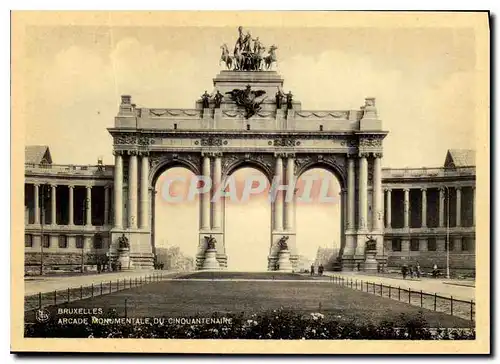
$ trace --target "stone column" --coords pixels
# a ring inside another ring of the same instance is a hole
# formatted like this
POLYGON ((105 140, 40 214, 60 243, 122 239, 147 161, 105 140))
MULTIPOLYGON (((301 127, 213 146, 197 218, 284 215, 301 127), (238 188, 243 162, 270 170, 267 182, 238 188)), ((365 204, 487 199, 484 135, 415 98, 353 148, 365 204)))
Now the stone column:
MULTIPOLYGON (((343 246, 343 252, 345 252, 346 248, 346 243, 347 241, 345 233, 347 228, 347 190, 342 188, 340 194, 339 192, 340 202, 341 226, 341 249, 343 246)), ((353 250, 351 249, 353 248, 348 248, 347 250, 349 253, 349 249, 353 250)))
POLYGON ((340 196, 341 200, 340 201, 341 211, 343 215, 341 220, 344 231, 348 228, 347 217, 348 212, 347 205, 347 190, 345 189, 341 189, 340 196))
POLYGON ((141 171, 140 194, 141 213, 140 218, 140 228, 145 229, 149 228, 149 189, 148 185, 149 167, 149 160, 148 155, 144 153, 141 158, 141 171))
POLYGON ((115 157, 114 180, 114 216, 114 227, 120 230, 123 226, 123 200, 122 202, 123 194, 123 162, 122 155, 116 152, 115 153, 115 157))
POLYGON ((374 163, 373 184, 373 197, 372 220, 373 230, 378 231, 383 231, 383 212, 382 189, 382 180, 381 161, 382 153, 375 153, 374 163))
MULTIPOLYGON (((274 204, 274 230, 279 231, 283 231, 283 209, 282 190, 278 189, 275 195, 276 196, 274 204)), ((276 155, 275 174, 275 180, 278 185, 281 185, 283 181, 283 164, 281 155, 276 155)))
POLYGON ((352 156, 348 158, 348 178, 347 201, 347 230, 355 230, 355 161, 352 156))
POLYGON ((137 155, 133 151, 129 158, 128 184, 128 224, 129 228, 133 229, 137 229, 137 188, 138 178, 137 159, 137 155))
POLYGON ((69 205, 68 210, 69 208, 68 214, 69 218, 68 219, 68 225, 72 226, 73 224, 74 226, 74 187, 73 185, 69 185, 68 187, 69 195, 69 205))
POLYGON ((392 228, 392 224, 391 220, 392 216, 391 196, 392 190, 389 188, 385 190, 387 191, 386 198, 386 228, 392 228))
POLYGON ((105 186, 104 189, 104 225, 108 225, 109 223, 109 186, 105 186))
MULTIPOLYGON (((292 197, 289 201, 287 197, 285 200, 285 229, 289 231, 294 231, 294 206, 295 208, 294 186, 291 187, 289 186, 294 185, 295 169, 294 171, 295 163, 295 158, 289 155, 287 159, 286 177, 286 181, 288 188, 287 193, 292 193, 292 197)), ((283 196, 286 197, 286 195, 283 196)))
POLYGON ((456 227, 460 227, 461 225, 461 187, 456 187, 456 227))
POLYGON ((56 186, 57 185, 53 184, 51 186, 51 225, 55 225, 57 224, 56 219, 56 205, 57 207, 56 200, 56 186))
POLYGON ((439 227, 444 227, 444 206, 445 198, 444 191, 445 191, 444 187, 440 187, 439 190, 439 227))
POLYGON ((409 190, 410 189, 406 188, 404 190, 404 227, 407 228, 409 227, 409 215, 410 211, 409 198, 409 190))
MULTIPOLYGON (((206 191, 208 192, 203 193, 200 205, 201 207, 201 229, 210 230, 210 191, 206 191)), ((210 158, 206 153, 203 157, 203 171, 202 169, 203 176, 206 180, 210 180, 210 158)))
POLYGON ((422 196, 422 204, 421 209, 422 207, 421 217, 422 221, 421 223, 421 227, 423 228, 427 227, 427 190, 426 188, 422 188, 421 190, 422 196))
POLYGON ((92 225, 92 213, 91 206, 92 202, 91 195, 92 188, 91 186, 87 186, 86 189, 86 197, 85 204, 86 216, 86 220, 85 225, 90 226, 92 225))
POLYGON ((366 154, 360 154, 359 163, 359 216, 359 230, 366 230, 367 226, 367 217, 368 209, 367 198, 368 170, 366 154))
MULTIPOLYGON (((214 159, 213 176, 213 186, 214 196, 222 187, 221 185, 222 177, 221 154, 216 154, 214 159)), ((222 212, 221 210, 222 206, 222 202, 220 198, 213 202, 213 229, 220 229, 222 226, 222 212)), ((219 108, 215 110, 220 110, 219 108)))
POLYGON ((40 206, 39 189, 40 185, 36 183, 32 186, 34 186, 34 215, 35 213, 34 220, 34 224, 40 224, 40 206))

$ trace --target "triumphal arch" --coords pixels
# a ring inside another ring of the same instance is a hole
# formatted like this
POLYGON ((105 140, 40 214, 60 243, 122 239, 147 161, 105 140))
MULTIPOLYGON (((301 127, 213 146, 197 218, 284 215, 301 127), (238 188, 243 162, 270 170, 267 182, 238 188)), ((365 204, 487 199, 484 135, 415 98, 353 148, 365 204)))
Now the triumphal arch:
MULTIPOLYGON (((217 187, 234 171, 243 166, 251 166, 261 170, 270 181, 276 179, 287 185, 311 168, 322 167, 332 172, 338 179, 342 190, 341 207, 341 246, 339 260, 348 269, 383 259, 383 200, 381 163, 383 139, 387 135, 377 114, 375 98, 367 97, 359 110, 305 110, 290 91, 284 91, 284 80, 275 70, 277 45, 266 46, 254 39, 240 27, 238 39, 233 49, 225 44, 221 46, 221 60, 225 68, 213 80, 213 93, 203 92, 203 86, 193 109, 157 108, 137 108, 129 95, 122 96, 114 127, 108 129, 112 136, 115 162, 113 207, 114 225, 111 234, 110 254, 123 260, 127 268, 152 267, 154 254, 154 186, 161 173, 172 167, 184 166, 197 175, 210 178, 217 187), (366 254, 369 248, 373 255, 366 254)), ((213 252, 213 258, 221 269, 227 266, 224 218, 224 199, 212 199, 214 193, 214 189, 200 195, 200 220, 198 245, 197 268, 206 267, 207 249, 213 252)), ((283 199, 284 190, 277 190, 277 200, 272 202, 272 230, 269 243, 268 270, 275 270, 280 250, 285 245, 288 250, 291 267, 296 267, 299 253, 296 246, 295 211, 295 199, 283 199)))

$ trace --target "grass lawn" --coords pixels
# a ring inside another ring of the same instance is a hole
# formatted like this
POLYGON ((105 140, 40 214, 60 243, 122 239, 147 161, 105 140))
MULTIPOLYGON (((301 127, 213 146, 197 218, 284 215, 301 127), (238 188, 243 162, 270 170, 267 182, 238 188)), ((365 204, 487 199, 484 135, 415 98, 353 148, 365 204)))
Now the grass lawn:
MULTIPOLYGON (((205 281, 183 280, 158 282, 90 299, 86 299, 58 306, 59 307, 102 308, 106 311, 114 308, 120 316, 124 315, 126 299, 128 317, 192 317, 199 314, 208 315, 217 312, 249 315, 267 310, 277 309, 281 307, 305 313, 319 312, 346 321, 354 320, 358 323, 378 323, 384 320, 397 320, 400 314, 417 314, 421 309, 411 305, 332 284, 327 281, 303 282, 286 281, 286 277, 284 281, 237 281, 225 280, 205 281)), ((464 319, 422 309, 424 316, 430 327, 470 327, 471 323, 464 319)), ((260 277, 261 273, 238 275, 241 273, 218 272, 216 277, 251 278, 260 277)), ((203 278, 206 272, 189 275, 195 278, 203 278)), ((299 279, 296 274, 283 274, 289 279, 299 279)), ((33 312, 26 316, 26 322, 33 322, 33 312)), ((54 313, 54 309, 49 309, 54 313)))

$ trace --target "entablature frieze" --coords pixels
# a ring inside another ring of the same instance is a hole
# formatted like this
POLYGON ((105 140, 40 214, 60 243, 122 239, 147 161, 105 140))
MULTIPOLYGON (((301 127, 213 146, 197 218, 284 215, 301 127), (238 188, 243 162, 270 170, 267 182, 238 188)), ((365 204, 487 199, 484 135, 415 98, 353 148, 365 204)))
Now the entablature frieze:
POLYGON ((95 187, 110 187, 113 183, 113 176, 107 178, 107 180, 101 179, 97 180, 93 179, 75 179, 67 178, 69 179, 56 178, 52 178, 50 175, 45 178, 34 178, 29 176, 25 176, 24 184, 36 184, 40 185, 45 184, 58 186, 75 187, 88 187, 86 186, 95 187))
POLYGON ((251 139, 270 140, 274 146, 295 146, 297 141, 306 140, 328 140, 339 141, 342 146, 352 147, 363 146, 373 146, 374 141, 383 139, 385 134, 368 135, 358 136, 351 132, 338 132, 334 133, 326 132, 314 132, 290 130, 286 131, 272 131, 261 132, 242 130, 220 131, 161 131, 153 130, 149 131, 139 130, 131 130, 127 131, 110 129, 113 139, 113 144, 117 146, 121 145, 142 147, 145 146, 152 146, 160 144, 163 139, 199 139, 199 145, 223 145, 224 140, 237 139, 251 139))
MULTIPOLYGON (((43 224, 43 231, 44 235, 52 234, 55 235, 65 234, 66 235, 85 235, 102 234, 105 238, 107 234, 111 232, 112 226, 104 226, 64 225, 57 225, 43 224)), ((42 229, 40 224, 25 224, 25 233, 37 235, 41 233, 42 229)))

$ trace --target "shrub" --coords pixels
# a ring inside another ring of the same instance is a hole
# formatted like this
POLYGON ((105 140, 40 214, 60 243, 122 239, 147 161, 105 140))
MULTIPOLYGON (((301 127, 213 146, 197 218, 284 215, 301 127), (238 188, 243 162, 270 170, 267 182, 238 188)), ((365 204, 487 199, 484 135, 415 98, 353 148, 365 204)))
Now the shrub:
MULTIPOLYGON (((60 325, 55 321, 25 325, 25 337, 46 337, 89 338, 161 338, 184 339, 251 339, 318 340, 353 339, 392 340, 475 340, 475 329, 453 329, 429 328, 422 314, 412 315, 400 315, 396 321, 383 321, 376 325, 371 323, 361 324, 352 321, 342 321, 339 316, 329 317, 320 313, 302 314, 292 311, 280 309, 250 315, 238 314, 225 315, 214 313, 213 318, 221 317, 230 318, 232 323, 218 324, 207 323, 202 325, 171 323, 165 318, 165 324, 147 325, 116 324, 104 325, 99 324, 79 325, 60 325)), ((117 317, 116 312, 110 311, 100 317, 107 318, 117 317)), ((192 318, 199 318, 207 316, 198 315, 192 318)))

